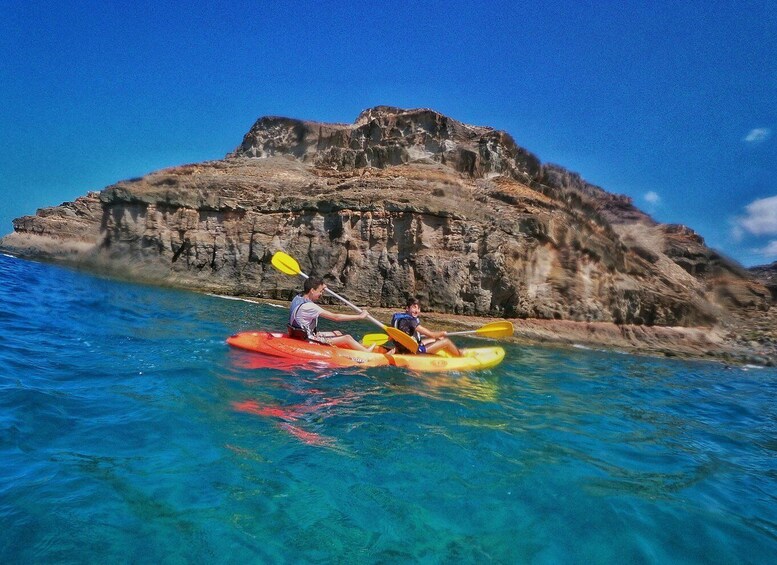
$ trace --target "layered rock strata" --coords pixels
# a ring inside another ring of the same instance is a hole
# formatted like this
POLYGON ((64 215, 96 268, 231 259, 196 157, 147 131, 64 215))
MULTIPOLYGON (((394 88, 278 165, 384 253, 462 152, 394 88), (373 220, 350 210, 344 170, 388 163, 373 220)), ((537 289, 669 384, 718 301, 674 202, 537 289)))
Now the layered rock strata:
POLYGON ((277 117, 260 118, 247 134, 240 146, 223 160, 175 167, 111 185, 100 192, 15 220, 13 233, 0 240, 0 247, 18 255, 68 263, 134 279, 235 295, 288 299, 300 286, 300 280, 276 272, 268 262, 273 252, 282 249, 297 259, 305 272, 318 275, 358 304, 397 307, 409 293, 420 296, 429 310, 469 315, 671 325, 713 324, 733 310, 768 310, 770 292, 735 263, 706 247, 702 239, 687 227, 658 224, 624 197, 608 193, 560 167, 543 164, 504 132, 467 125, 432 111, 378 107, 363 112, 353 124, 327 124, 277 117))

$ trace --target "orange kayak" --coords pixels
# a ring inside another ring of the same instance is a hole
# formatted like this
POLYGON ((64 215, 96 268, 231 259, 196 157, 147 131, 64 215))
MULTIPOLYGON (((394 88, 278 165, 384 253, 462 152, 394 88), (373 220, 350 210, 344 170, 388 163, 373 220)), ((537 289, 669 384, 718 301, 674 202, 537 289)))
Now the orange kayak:
POLYGON ((501 363, 505 355, 504 349, 499 346, 463 349, 461 357, 453 357, 443 353, 430 355, 424 354, 401 354, 391 355, 382 350, 365 352, 290 338, 284 333, 260 331, 249 331, 236 334, 227 339, 227 343, 234 347, 267 355, 315 363, 320 363, 330 367, 342 367, 361 366, 365 367, 396 366, 422 372, 470 371, 491 368, 501 363))

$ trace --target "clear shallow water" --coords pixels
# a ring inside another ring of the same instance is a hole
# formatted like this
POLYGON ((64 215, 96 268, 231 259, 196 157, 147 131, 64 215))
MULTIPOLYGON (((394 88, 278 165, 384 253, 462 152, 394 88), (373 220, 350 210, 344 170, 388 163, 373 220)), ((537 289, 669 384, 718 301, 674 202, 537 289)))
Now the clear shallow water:
MULTIPOLYGON (((51 266, 0 257, 0 563, 85 562, 212 562, 645 563, 773 563, 777 544, 777 371, 582 351, 507 346, 507 360, 495 370, 466 375, 418 376, 393 368, 362 370, 305 369, 228 349, 223 339, 239 329, 283 327, 284 309, 105 280, 51 266)), ((357 333, 375 331, 366 324, 347 326, 357 333)))

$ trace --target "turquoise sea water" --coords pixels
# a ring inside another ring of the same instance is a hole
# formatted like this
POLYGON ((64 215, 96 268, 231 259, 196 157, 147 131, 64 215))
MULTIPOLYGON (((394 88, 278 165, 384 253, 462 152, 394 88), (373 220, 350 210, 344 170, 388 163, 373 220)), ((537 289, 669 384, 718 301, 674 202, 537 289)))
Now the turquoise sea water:
MULTIPOLYGON (((466 375, 421 376, 394 368, 337 370, 296 367, 227 348, 223 340, 236 330, 283 327, 284 309, 108 280, 0 255, 0 563, 774 563, 777 552, 777 375, 774 369, 726 368, 713 363, 675 361, 589 351, 506 346, 508 359, 495 370, 466 375)), ((357 334, 375 331, 368 323, 347 326, 357 334)), ((484 343, 460 339, 462 346, 484 343)))

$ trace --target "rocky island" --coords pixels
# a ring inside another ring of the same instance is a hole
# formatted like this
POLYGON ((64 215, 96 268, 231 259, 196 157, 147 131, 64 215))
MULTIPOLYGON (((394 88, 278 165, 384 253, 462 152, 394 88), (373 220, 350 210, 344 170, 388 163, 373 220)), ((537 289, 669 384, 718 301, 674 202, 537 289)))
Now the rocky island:
POLYGON ((653 353, 714 357, 732 361, 771 364, 777 362, 773 289, 767 275, 751 272, 706 246, 701 236, 685 226, 660 224, 636 207, 628 197, 612 194, 557 165, 543 163, 504 132, 487 127, 467 125, 429 109, 404 109, 382 106, 363 111, 353 124, 329 124, 282 117, 261 117, 246 134, 241 144, 222 160, 178 166, 117 183, 69 202, 14 220, 14 232, 0 240, 0 248, 14 255, 66 264, 132 280, 259 299, 288 300, 299 287, 299 281, 279 273, 269 265, 273 252, 283 249, 354 302, 374 308, 397 308, 410 293, 421 297, 428 311, 463 324, 492 316, 514 320, 517 338, 606 346, 653 353))

